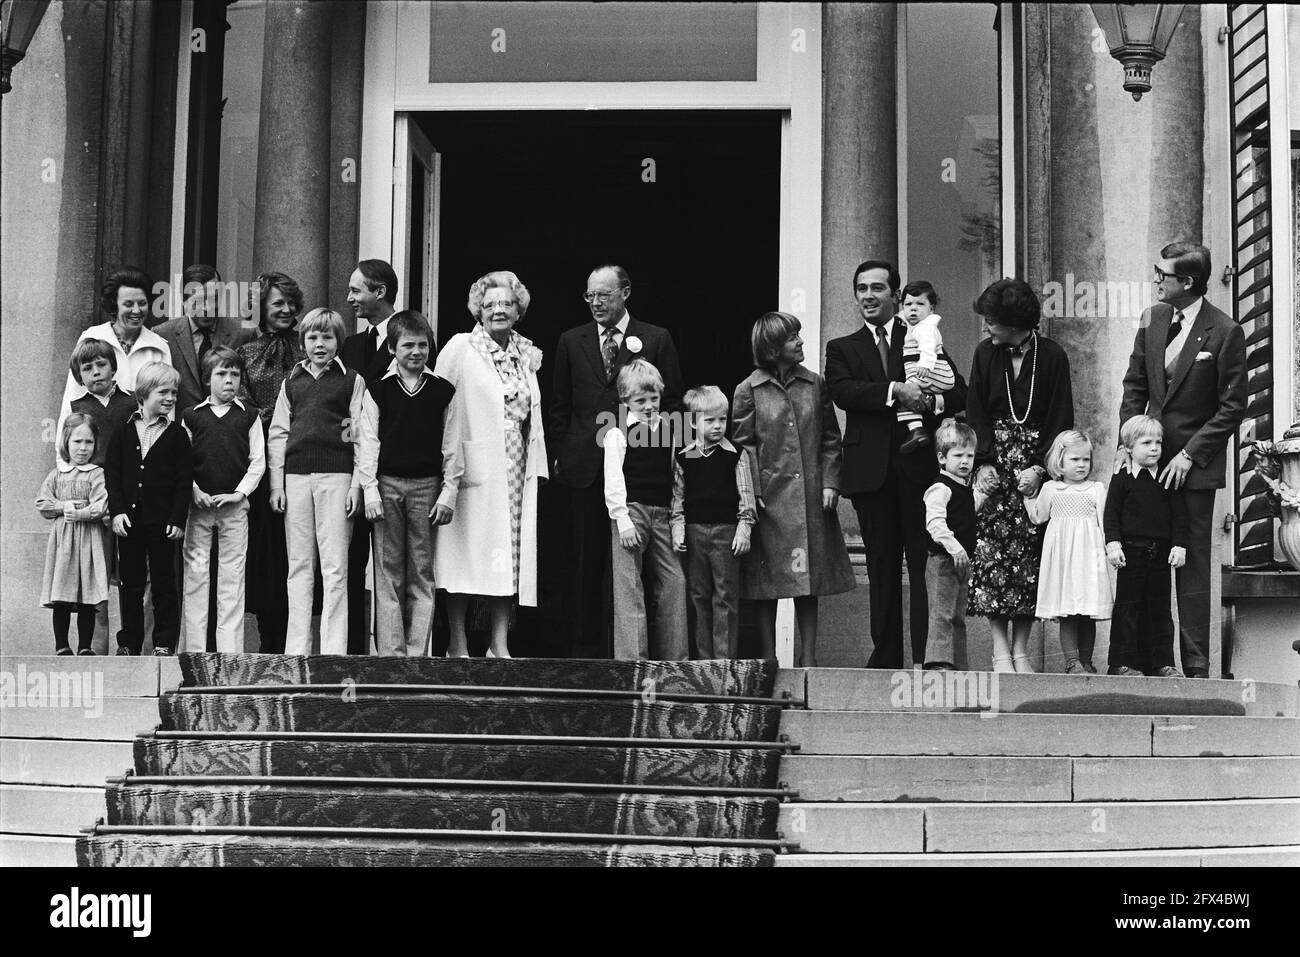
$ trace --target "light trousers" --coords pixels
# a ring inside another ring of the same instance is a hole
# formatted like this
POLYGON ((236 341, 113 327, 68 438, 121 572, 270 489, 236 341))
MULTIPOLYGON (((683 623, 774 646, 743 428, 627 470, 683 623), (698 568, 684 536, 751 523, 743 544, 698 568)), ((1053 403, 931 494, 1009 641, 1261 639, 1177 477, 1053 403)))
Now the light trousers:
POLYGON ((614 657, 618 660, 650 659, 672 661, 689 660, 685 581, 679 557, 672 547, 669 508, 628 503, 630 517, 643 542, 638 549, 625 549, 620 542, 617 524, 611 520, 614 617, 614 657), (642 582, 643 565, 648 562, 653 580, 654 628, 649 630, 647 624, 646 597, 642 582))
POLYGON ((383 520, 373 523, 372 552, 376 568, 376 643, 379 655, 402 656, 423 656, 428 654, 434 610, 434 587, 432 557, 432 530, 429 516, 441 490, 439 478, 403 478, 380 475, 378 483, 383 509, 383 520))
POLYGON ((319 558, 323 591, 320 654, 347 655, 348 639, 348 553, 352 521, 346 515, 346 503, 351 481, 351 473, 314 473, 310 474, 285 474, 286 499, 285 530, 289 564, 288 593, 289 616, 285 654, 308 655, 312 650, 311 625, 314 594, 314 567, 319 558))
POLYGON ((245 575, 249 528, 248 520, 249 506, 246 500, 213 508, 202 508, 192 504, 188 514, 184 540, 183 611, 182 650, 196 652, 206 651, 211 574, 210 559, 214 539, 218 557, 216 573, 216 633, 217 651, 225 653, 242 653, 244 649, 245 575))

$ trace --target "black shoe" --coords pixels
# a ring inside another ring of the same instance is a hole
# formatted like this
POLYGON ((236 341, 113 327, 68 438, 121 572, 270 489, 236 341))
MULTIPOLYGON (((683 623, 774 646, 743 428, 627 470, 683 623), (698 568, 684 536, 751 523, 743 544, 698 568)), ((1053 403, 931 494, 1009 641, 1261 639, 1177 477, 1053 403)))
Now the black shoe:
POLYGON ((903 454, 909 454, 927 446, 931 445, 931 439, 927 432, 922 429, 914 432, 911 437, 900 446, 900 452, 903 454))
POLYGON ((56 656, 71 656, 74 654, 71 648, 66 646, 56 648, 56 656))
POLYGON ((138 653, 123 645, 117 645, 116 656, 136 656, 138 653))
POLYGON ((957 671, 958 669, 951 663, 944 661, 937 661, 935 662, 928 662, 924 665, 923 670, 932 671, 957 671))
POLYGON ((1155 676, 1166 678, 1175 678, 1186 677, 1183 673, 1173 666, 1162 666, 1155 671, 1155 676))
POLYGON ((1111 676, 1145 676, 1142 671, 1126 666, 1113 666, 1108 669, 1107 674, 1111 676))
POLYGON ((173 649, 165 647, 158 647, 153 650, 153 655, 159 657, 170 656, 174 656, 175 653, 173 649))
POLYGON ((96 653, 90 648, 83 648, 78 651, 78 656, 96 656, 96 653))
POLYGON ((1209 679, 1208 669, 1196 669, 1190 668, 1185 671, 1185 677, 1194 678, 1209 679))

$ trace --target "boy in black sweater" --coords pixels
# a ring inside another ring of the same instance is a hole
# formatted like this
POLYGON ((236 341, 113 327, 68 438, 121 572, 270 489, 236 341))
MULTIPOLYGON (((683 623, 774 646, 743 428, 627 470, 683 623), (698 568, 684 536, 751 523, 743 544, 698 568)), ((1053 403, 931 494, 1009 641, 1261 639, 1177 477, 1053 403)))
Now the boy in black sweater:
MULTIPOLYGON (((947 418, 935 432, 934 440, 940 471, 937 479, 924 493, 926 527, 931 539, 925 574, 929 607, 929 624, 925 668, 941 670, 967 670, 966 614, 969 589, 970 557, 975 551, 976 514, 988 497, 971 487, 970 478, 974 463, 977 440, 974 430, 966 424, 947 418)), ((1004 656, 994 660, 994 671, 1011 671, 1011 662, 1004 656)))
POLYGON ((739 623, 740 557, 748 553, 757 510, 748 460, 725 436, 730 402, 718 387, 710 385, 689 389, 682 401, 698 439, 674 455, 670 515, 673 549, 687 554, 687 590, 690 607, 693 611, 692 632, 697 659, 728 659, 736 657, 739 623))
POLYGON ((451 519, 451 509, 436 505, 441 488, 443 416, 456 389, 429 369, 434 334, 421 313, 404 309, 388 318, 387 343, 393 358, 383 374, 370 382, 364 403, 359 443, 367 474, 378 474, 379 501, 366 501, 365 516, 374 523, 372 548, 376 571, 376 642, 378 654, 409 657, 427 655, 434 609, 431 524, 444 525, 451 519))
MULTIPOLYGON (((113 434, 137 409, 137 403, 132 394, 119 389, 116 385, 117 359, 115 350, 107 342, 92 338, 79 341, 73 352, 70 362, 70 369, 74 381, 86 389, 86 394, 71 401, 69 412, 87 413, 95 423, 100 438, 91 461, 101 467, 105 464, 109 442, 113 434)), ((61 424, 55 434, 61 434, 61 424)))
POLYGON ((113 531, 118 538, 122 630, 118 634, 118 655, 140 655, 144 638, 143 598, 146 582, 150 580, 154 615, 153 645, 155 655, 173 655, 180 627, 175 568, 175 543, 183 537, 191 497, 192 445, 183 427, 170 419, 178 395, 179 375, 170 365, 154 362, 143 367, 137 375, 135 395, 140 407, 110 440, 104 468, 113 531))
POLYGON ((184 413, 181 420, 193 446, 193 502, 185 532, 184 559, 184 638, 188 651, 206 650, 211 579, 209 563, 216 540, 216 640, 218 652, 239 653, 244 652, 245 569, 248 549, 248 498, 257 488, 265 469, 265 442, 258 409, 238 399, 244 368, 243 359, 227 346, 213 346, 205 355, 201 370, 210 395, 184 413))
POLYGON ((1161 486, 1156 472, 1162 449, 1163 427, 1159 420, 1139 414, 1127 420, 1120 429, 1120 444, 1130 452, 1130 466, 1111 478, 1103 517, 1108 562, 1118 570, 1110 643, 1108 675, 1182 677, 1173 660, 1174 627, 1170 611, 1170 569, 1184 565, 1188 535, 1188 518, 1182 497, 1161 486))

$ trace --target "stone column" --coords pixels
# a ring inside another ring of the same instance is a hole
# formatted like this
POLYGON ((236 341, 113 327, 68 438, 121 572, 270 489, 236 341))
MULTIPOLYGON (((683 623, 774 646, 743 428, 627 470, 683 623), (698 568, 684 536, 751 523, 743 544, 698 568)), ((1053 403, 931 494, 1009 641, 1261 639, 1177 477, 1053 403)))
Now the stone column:
POLYGON ((259 136, 253 264, 258 271, 273 268, 292 276, 301 285, 307 310, 328 301, 330 240, 331 28, 333 4, 294 1, 267 4, 259 136))
POLYGON ((334 12, 331 54, 332 75, 329 184, 330 202, 329 268, 326 296, 330 308, 340 311, 346 310, 347 281, 358 259, 359 221, 360 211, 361 143, 365 23, 366 11, 364 3, 353 0, 333 0, 334 12))
POLYGON ((855 330, 858 322, 851 301, 852 270, 865 258, 881 258, 898 263, 897 212, 896 5, 891 3, 829 3, 822 8, 823 111, 822 342, 855 330))

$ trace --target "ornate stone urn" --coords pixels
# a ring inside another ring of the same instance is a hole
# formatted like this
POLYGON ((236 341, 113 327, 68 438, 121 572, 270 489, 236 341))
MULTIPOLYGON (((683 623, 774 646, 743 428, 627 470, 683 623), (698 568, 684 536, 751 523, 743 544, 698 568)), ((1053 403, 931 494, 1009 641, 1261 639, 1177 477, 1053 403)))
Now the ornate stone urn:
POLYGON ((1279 442, 1257 442, 1252 450, 1257 472, 1270 486, 1270 499, 1280 514, 1279 544, 1284 555, 1295 569, 1300 570, 1300 422, 1286 430, 1279 442))

